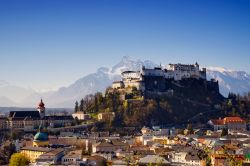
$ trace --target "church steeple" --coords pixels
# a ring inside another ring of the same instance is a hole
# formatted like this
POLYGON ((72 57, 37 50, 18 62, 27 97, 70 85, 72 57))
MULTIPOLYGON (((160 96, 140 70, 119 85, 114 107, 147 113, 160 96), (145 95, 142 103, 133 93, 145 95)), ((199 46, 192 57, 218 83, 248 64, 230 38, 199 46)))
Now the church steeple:
POLYGON ((42 97, 41 100, 39 104, 38 103, 37 111, 39 111, 41 119, 42 118, 46 117, 45 116, 45 104, 43 102, 42 97))

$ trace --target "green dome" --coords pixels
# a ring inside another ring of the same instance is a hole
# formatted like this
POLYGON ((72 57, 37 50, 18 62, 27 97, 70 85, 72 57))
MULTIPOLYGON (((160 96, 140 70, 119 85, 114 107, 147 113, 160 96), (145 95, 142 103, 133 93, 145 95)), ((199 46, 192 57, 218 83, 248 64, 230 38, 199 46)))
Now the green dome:
POLYGON ((46 133, 38 132, 34 137, 34 141, 48 141, 48 135, 46 133))

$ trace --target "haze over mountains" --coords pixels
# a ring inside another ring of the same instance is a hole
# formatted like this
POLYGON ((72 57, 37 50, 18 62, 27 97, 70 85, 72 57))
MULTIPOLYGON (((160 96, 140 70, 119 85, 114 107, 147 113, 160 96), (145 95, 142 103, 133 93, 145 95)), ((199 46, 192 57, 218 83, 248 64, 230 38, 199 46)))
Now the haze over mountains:
MULTIPOLYGON (((97 92, 98 91, 104 91, 107 87, 111 85, 114 80, 120 80, 120 72, 127 70, 139 70, 143 65, 148 68, 152 68, 158 65, 153 62, 149 61, 144 61, 132 58, 125 56, 119 63, 110 68, 106 67, 102 67, 98 69, 95 73, 90 74, 79 79, 69 86, 60 88, 56 91, 52 91, 43 93, 39 93, 32 89, 28 89, 16 86, 10 84, 4 80, 0 80, 0 106, 5 107, 13 106, 24 107, 35 107, 37 103, 42 96, 45 102, 47 107, 56 107, 60 108, 65 107, 74 107, 75 101, 80 99, 84 97, 85 95, 97 92)), ((207 78, 209 79, 213 78, 219 81, 221 95, 222 93, 225 97, 230 92, 238 93, 242 94, 246 92, 250 91, 250 75, 243 71, 235 71, 227 69, 220 67, 207 67, 207 78)))

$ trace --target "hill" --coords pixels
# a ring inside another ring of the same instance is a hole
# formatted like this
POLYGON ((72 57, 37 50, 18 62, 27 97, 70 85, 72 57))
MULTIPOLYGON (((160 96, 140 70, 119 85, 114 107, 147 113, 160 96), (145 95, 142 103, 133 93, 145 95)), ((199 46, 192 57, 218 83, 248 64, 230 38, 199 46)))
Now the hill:
POLYGON ((171 124, 180 125, 191 123, 206 123, 209 119, 227 116, 240 116, 247 120, 250 118, 249 115, 250 102, 249 98, 239 96, 232 94, 227 98, 223 97, 219 92, 218 82, 213 82, 200 79, 184 79, 186 80, 179 81, 169 80, 168 84, 173 89, 173 93, 168 95, 160 95, 162 94, 152 92, 142 98, 141 96, 141 92, 133 88, 123 89, 125 90, 108 88, 106 91, 104 96, 100 93, 86 96, 83 100, 80 101, 80 107, 76 107, 76 111, 83 111, 91 114, 95 118, 97 113, 115 112, 115 119, 111 119, 105 120, 94 128, 99 130, 114 129, 125 127, 131 127, 140 128, 144 126, 161 125, 167 125, 171 124))
MULTIPOLYGON (((120 72, 127 70, 139 70, 142 65, 146 66, 148 68, 152 68, 158 65, 148 60, 144 61, 125 56, 116 64, 112 67, 103 67, 99 68, 96 72, 82 77, 74 82, 70 85, 66 87, 62 87, 57 90, 44 93, 35 92, 35 91, 31 89, 27 89, 15 86, 9 84, 5 81, 0 81, 0 97, 3 97, 3 99, 0 106, 9 106, 30 107, 35 106, 42 96, 48 107, 57 107, 55 108, 64 107, 73 107, 72 103, 73 103, 77 100, 79 100, 88 94, 92 94, 98 92, 104 92, 107 87, 111 85, 112 81, 120 79, 120 72)), ((219 81, 219 85, 220 93, 226 97, 227 97, 229 92, 238 93, 242 95, 250 90, 250 75, 243 71, 236 71, 227 69, 220 67, 208 67, 207 72, 207 79, 213 78, 219 81)))

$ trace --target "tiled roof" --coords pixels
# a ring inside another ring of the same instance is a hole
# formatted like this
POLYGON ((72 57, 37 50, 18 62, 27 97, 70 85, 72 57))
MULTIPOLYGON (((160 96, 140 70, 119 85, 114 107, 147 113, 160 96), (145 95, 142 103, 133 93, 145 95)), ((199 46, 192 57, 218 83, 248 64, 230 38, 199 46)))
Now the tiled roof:
POLYGON ((128 146, 128 143, 126 143, 119 141, 114 140, 110 142, 107 142, 105 141, 97 143, 96 146, 101 147, 105 147, 120 146, 128 146))
POLYGON ((115 146, 113 144, 106 142, 101 142, 97 143, 97 146, 100 147, 110 147, 115 146))
POLYGON ((38 111, 10 111, 9 116, 9 118, 21 118, 19 119, 23 118, 23 119, 27 117, 36 118, 40 118, 40 115, 38 111))
POLYGON ((214 125, 224 125, 224 123, 223 119, 215 119, 211 120, 214 125))
POLYGON ((128 146, 128 143, 126 143, 119 141, 112 141, 112 144, 116 146, 128 146))
POLYGON ((145 164, 154 163, 152 164, 156 163, 169 164, 169 161, 168 161, 164 158, 158 155, 148 155, 142 158, 140 158, 139 163, 145 164))
POLYGON ((226 117, 222 120, 224 120, 224 123, 245 123, 245 121, 239 117, 226 117))
POLYGON ((200 161, 200 160, 197 154, 193 153, 187 153, 187 155, 185 157, 186 160, 191 161, 200 161))
POLYGON ((230 123, 245 123, 245 120, 244 120, 239 117, 226 117, 223 119, 213 119, 211 120, 214 125, 224 125, 230 123))
POLYGON ((74 151, 70 151, 63 157, 66 158, 77 158, 82 156, 82 151, 80 150, 76 150, 74 151))
POLYGON ((52 150, 42 155, 43 156, 55 156, 59 154, 60 153, 64 152, 64 149, 60 148, 54 150, 52 150))
POLYGON ((55 149, 43 147, 24 147, 20 150, 25 150, 34 151, 45 152, 49 152, 55 149))

